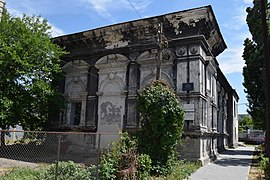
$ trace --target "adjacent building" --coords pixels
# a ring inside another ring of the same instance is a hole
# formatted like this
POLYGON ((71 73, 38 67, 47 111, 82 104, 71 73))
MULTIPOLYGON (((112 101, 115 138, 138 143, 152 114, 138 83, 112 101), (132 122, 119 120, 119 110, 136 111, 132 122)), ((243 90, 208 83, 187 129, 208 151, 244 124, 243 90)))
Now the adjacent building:
POLYGON ((4 7, 5 7, 5 0, 0 0, 0 22, 1 20, 1 19, 4 7))
MULTIPOLYGON (((65 79, 59 87, 69 104, 66 111, 50 119, 49 125, 50 129, 82 131, 104 133, 116 133, 123 131, 135 130, 140 128, 139 115, 136 109, 136 97, 141 90, 156 77, 157 58, 160 50, 157 38, 159 26, 163 26, 163 35, 167 40, 168 46, 162 50, 161 71, 161 79, 167 82, 176 92, 185 110, 185 125, 182 144, 177 147, 181 157, 193 160, 199 160, 203 163, 207 162, 226 146, 237 147, 237 108, 238 96, 236 92, 230 85, 220 69, 216 57, 225 50, 226 46, 211 6, 206 6, 198 8, 112 25, 91 30, 62 36, 54 38, 53 42, 65 47, 70 53, 63 58, 63 69, 65 73, 65 79)), ((106 136, 100 144, 104 146, 115 138, 106 136)))

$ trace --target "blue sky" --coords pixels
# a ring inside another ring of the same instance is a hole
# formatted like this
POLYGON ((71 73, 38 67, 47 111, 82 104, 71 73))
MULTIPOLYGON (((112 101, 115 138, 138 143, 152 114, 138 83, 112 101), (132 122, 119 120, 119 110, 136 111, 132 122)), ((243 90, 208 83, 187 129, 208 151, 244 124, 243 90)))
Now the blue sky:
POLYGON ((187 9, 208 5, 212 5, 214 12, 223 36, 228 47, 222 54, 217 57, 218 61, 223 72, 231 84, 233 88, 235 88, 240 98, 239 103, 239 113, 246 113, 247 108, 245 105, 247 102, 242 83, 243 82, 242 71, 244 64, 242 57, 243 49, 243 42, 245 38, 251 37, 246 24, 246 15, 245 8, 252 5, 252 0, 190 0, 186 1, 182 0, 56 0, 6 0, 6 6, 9 12, 15 16, 20 16, 24 13, 28 15, 39 15, 48 20, 52 27, 52 35, 56 36, 78 32, 117 23, 154 16, 187 9), (136 8, 137 12, 131 7, 130 2, 136 8))

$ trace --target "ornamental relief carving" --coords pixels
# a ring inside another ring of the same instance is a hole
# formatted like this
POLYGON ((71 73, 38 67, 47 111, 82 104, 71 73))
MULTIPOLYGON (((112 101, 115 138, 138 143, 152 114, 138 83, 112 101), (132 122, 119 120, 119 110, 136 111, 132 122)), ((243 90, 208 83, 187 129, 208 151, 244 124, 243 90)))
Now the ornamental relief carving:
POLYGON ((110 72, 104 77, 106 78, 101 77, 101 79, 103 79, 100 83, 99 88, 99 92, 103 92, 102 93, 98 93, 99 96, 104 94, 109 94, 113 93, 114 94, 115 92, 119 92, 119 94, 124 90, 125 86, 124 80, 120 77, 122 75, 115 72, 110 72))
POLYGON ((189 51, 192 55, 197 54, 199 50, 198 46, 194 45, 190 47, 189 51))
POLYGON ((164 63, 169 62, 173 62, 175 58, 175 54, 169 49, 164 49, 162 52, 162 58, 163 62, 166 62, 164 63))
POLYGON ((187 52, 186 47, 180 47, 176 48, 176 51, 175 52, 178 57, 187 55, 187 52))
POLYGON ((71 78, 70 79, 67 85, 66 84, 65 93, 77 93, 84 92, 86 88, 86 83, 78 76, 73 76, 75 77, 71 78))
POLYGON ((101 119, 101 123, 102 125, 106 124, 110 125, 114 125, 116 124, 120 126, 121 120, 120 122, 121 116, 121 111, 122 107, 120 104, 120 106, 116 104, 115 105, 113 104, 109 101, 104 101, 100 106, 101 113, 100 117, 101 119))
POLYGON ((98 60, 95 64, 95 66, 97 69, 101 69, 114 68, 126 67, 129 61, 129 59, 123 55, 121 54, 110 54, 105 56, 104 56, 98 60))

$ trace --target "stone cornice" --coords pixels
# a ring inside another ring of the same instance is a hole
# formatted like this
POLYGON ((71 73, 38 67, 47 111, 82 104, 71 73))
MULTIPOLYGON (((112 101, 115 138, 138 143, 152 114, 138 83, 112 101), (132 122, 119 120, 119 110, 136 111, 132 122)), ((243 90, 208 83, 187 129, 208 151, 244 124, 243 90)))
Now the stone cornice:
POLYGON ((86 31, 77 33, 54 38, 51 40, 61 46, 66 47, 66 50, 71 52, 69 56, 77 55, 78 56, 85 54, 98 54, 102 52, 107 52, 120 50, 140 49, 142 45, 144 50, 148 46, 153 48, 157 47, 157 42, 156 37, 158 24, 162 21, 164 29, 164 33, 169 41, 178 41, 182 38, 187 37, 191 37, 196 35, 200 35, 204 37, 212 54, 216 56, 222 52, 226 47, 226 45, 221 34, 211 6, 206 6, 204 7, 181 11, 159 16, 122 23, 86 31))

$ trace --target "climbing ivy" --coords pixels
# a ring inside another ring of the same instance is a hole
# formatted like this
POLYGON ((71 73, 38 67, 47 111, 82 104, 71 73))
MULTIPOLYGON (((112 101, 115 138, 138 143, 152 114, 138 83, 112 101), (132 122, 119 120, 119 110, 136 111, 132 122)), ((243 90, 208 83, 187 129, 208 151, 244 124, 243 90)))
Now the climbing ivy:
POLYGON ((141 127, 140 140, 142 152, 149 155, 152 159, 154 171, 158 174, 166 171, 166 167, 169 167, 168 163, 172 162, 175 156, 175 147, 177 143, 179 143, 181 136, 183 127, 184 113, 175 93, 164 82, 160 81, 155 81, 149 85, 138 95, 137 102, 137 108, 141 115, 141 127))

